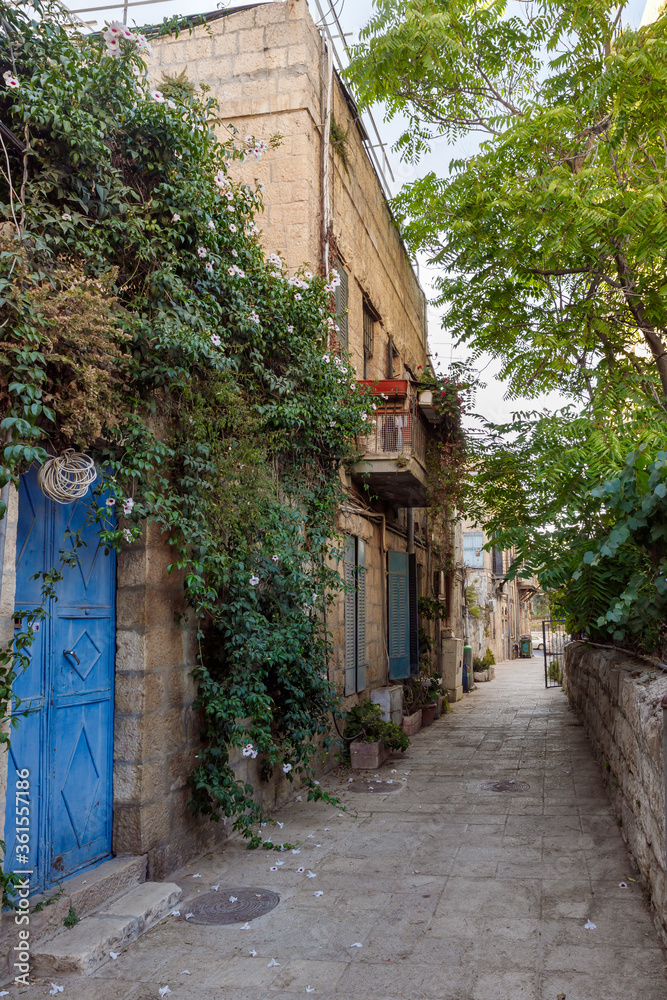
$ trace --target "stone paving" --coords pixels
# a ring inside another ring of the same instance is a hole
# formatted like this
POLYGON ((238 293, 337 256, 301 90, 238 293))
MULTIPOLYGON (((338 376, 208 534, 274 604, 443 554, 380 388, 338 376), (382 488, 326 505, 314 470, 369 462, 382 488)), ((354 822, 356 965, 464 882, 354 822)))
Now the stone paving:
MULTIPOLYGON (((560 688, 545 690, 540 659, 498 665, 494 682, 480 686, 448 715, 417 735, 406 755, 386 762, 379 777, 402 784, 399 792, 347 793, 349 772, 335 772, 325 784, 342 794, 353 812, 344 814, 328 805, 296 801, 280 811, 272 839, 300 842, 300 853, 247 852, 241 843, 228 843, 223 851, 201 858, 172 877, 191 899, 219 883, 219 892, 242 886, 269 888, 280 894, 280 904, 249 926, 199 926, 171 916, 87 979, 58 978, 64 1000, 157 1000, 166 985, 173 1000, 291 1000, 308 992, 316 1000, 591 1000, 665 1000, 667 961, 633 872, 586 739, 560 688), (480 784, 491 779, 528 783, 529 789, 501 793, 480 790, 480 784), (277 859, 285 864, 270 872, 277 859)), ((30 998, 49 994, 49 985, 43 982, 17 994, 30 998)))

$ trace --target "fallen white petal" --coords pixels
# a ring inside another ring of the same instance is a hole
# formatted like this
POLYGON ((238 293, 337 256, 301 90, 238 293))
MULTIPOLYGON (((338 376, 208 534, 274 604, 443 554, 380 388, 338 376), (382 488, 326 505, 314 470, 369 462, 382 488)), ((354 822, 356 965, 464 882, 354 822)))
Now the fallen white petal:
POLYGON ((323 845, 319 844, 316 844, 315 847, 317 848, 319 848, 323 845))
POLYGON ((386 783, 388 784, 392 784, 393 782, 393 780, 391 779, 387 779, 386 783))
POLYGON ((329 832, 329 829, 331 828, 324 828, 324 832, 329 832))
POLYGON ((241 926, 241 929, 250 929, 250 925, 249 922, 246 922, 245 924, 241 926))
POLYGON ((291 853, 293 854, 297 854, 300 853, 300 848, 295 848, 297 849, 292 849, 291 853))
POLYGON ((626 889, 628 888, 628 884, 624 882, 619 883, 619 885, 620 888, 626 889))
POLYGON ((159 993, 160 997, 163 997, 172 993, 168 985, 165 986, 159 989, 159 993))
POLYGON ((323 895, 325 893, 321 890, 317 891, 316 891, 312 894, 316 897, 319 897, 323 895))
POLYGON ((249 953, 251 957, 256 957, 257 955, 258 954, 256 950, 252 949, 249 953))
POLYGON ((174 917, 180 916, 180 910, 175 910, 171 912, 171 916, 176 916, 174 917))
POLYGON ((358 942, 354 942, 350 947, 356 947, 360 948, 362 947, 362 943, 358 942))
POLYGON ((308 993, 314 992, 314 988, 311 986, 307 985, 306 990, 307 994, 308 993))
POLYGON ((181 973, 181 975, 189 975, 191 974, 190 970, 182 970, 181 973))
POLYGON ((116 960, 118 957, 120 953, 115 953, 117 952, 110 951, 109 954, 112 960, 116 960))
POLYGON ((314 839, 314 836, 316 835, 310 834, 312 835, 308 835, 307 839, 314 839))
POLYGON ((338 816, 338 818, 340 818, 344 816, 344 814, 343 813, 339 813, 338 816))
POLYGON ((302 801, 302 797, 301 796, 297 796, 295 799, 295 802, 299 802, 302 801))
POLYGON ((55 995, 60 992, 63 992, 64 987, 61 985, 56 985, 55 983, 51 983, 50 995, 55 995))
POLYGON ((272 865, 269 870, 272 871, 276 871, 278 870, 278 866, 276 865, 272 865))
POLYGON ((229 897, 229 902, 233 903, 237 901, 238 901, 238 897, 232 896, 229 897))
POLYGON ((286 863, 283 861, 276 861, 276 865, 277 867, 282 866, 286 863))
POLYGON ((352 783, 354 780, 353 778, 349 778, 348 781, 348 783, 352 783))
POLYGON ((192 878, 200 878, 202 877, 201 874, 197 873, 192 875, 192 878))
POLYGON ((313 878, 317 877, 316 873, 314 873, 310 870, 308 870, 307 874, 307 878, 313 878))
POLYGON ((217 891, 219 890, 220 886, 220 884, 215 885, 211 886, 212 890, 217 891))
POLYGON ((284 823, 279 821, 276 821, 280 829, 281 829, 284 827, 284 823))
POLYGON ((9 991, 3 990, 1 991, 0 992, 0 997, 9 995, 9 991))
POLYGON ((272 958, 270 962, 267 964, 267 968, 275 967, 279 967, 280 965, 275 958, 272 958))
POLYGON ((589 918, 584 926, 585 929, 596 929, 596 926, 589 918))
POLYGON ((392 773, 394 774, 398 772, 397 771, 396 769, 392 769, 391 772, 392 773))
POLYGON ((194 914, 190 912, 185 914, 185 921, 194 917, 194 914))

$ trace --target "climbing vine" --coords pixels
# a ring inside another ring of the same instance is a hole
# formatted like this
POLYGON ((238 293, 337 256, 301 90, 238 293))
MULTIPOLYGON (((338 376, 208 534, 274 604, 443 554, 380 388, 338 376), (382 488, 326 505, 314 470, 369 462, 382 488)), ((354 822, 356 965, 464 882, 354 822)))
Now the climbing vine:
MULTIPOLYGON (((228 817, 248 837, 263 814, 250 785, 237 779, 232 764, 234 753, 262 757, 264 775, 277 768, 307 781, 310 798, 324 795, 313 778, 313 755, 327 743, 331 713, 337 711, 337 693, 327 677, 326 609, 340 584, 331 541, 342 465, 370 408, 347 357, 327 352, 336 279, 302 271, 289 277, 279 256, 264 257, 254 216, 262 210, 261 190, 232 180, 230 165, 241 158, 262 156, 269 142, 225 128, 215 101, 178 80, 165 95, 147 82, 148 40, 115 23, 100 37, 80 36, 59 4, 34 0, 31 17, 10 3, 0 3, 3 31, 0 41, 0 116, 7 129, 0 137, 3 188, 0 203, 0 396, 4 467, 0 483, 17 483, 22 472, 68 445, 91 453, 102 471, 90 513, 107 547, 120 550, 138 543, 150 523, 159 527, 173 554, 169 571, 180 575, 199 643, 197 703, 203 721, 202 746, 192 780, 192 808, 212 818, 228 817)), ((0 714, 16 723, 21 708, 11 700, 11 681, 28 660, 7 647, 0 655, 0 714)), ((45 608, 26 613, 17 645, 20 653, 32 642, 31 624, 45 608)), ((60 567, 45 578, 45 601, 56 585, 60 567)))

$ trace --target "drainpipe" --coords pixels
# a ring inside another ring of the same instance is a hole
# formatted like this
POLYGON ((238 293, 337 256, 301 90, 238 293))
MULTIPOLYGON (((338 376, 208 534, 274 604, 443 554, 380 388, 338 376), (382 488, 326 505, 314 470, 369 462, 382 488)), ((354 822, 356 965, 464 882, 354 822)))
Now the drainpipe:
POLYGON ((325 44, 326 60, 326 106, 324 120, 323 147, 323 187, 322 191, 323 205, 323 244, 324 266, 325 276, 329 276, 329 240, 330 218, 330 136, 331 114, 333 71, 333 58, 331 47, 325 44))
POLYGON ((8 510, 10 489, 10 485, 9 481, 0 491, 0 499, 5 505, 5 511, 4 515, 0 521, 0 601, 2 593, 2 582, 4 574, 4 561, 8 514, 8 510))
POLYGON ((663 722, 663 760, 665 804, 665 858, 665 866, 667 872, 667 694, 662 698, 663 722))

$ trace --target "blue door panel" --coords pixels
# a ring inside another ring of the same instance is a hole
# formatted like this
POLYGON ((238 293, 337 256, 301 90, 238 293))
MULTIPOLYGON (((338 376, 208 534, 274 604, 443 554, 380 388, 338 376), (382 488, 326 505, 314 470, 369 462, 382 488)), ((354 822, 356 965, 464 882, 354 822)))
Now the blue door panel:
POLYGON ((111 812, 111 784, 107 779, 109 768, 110 699, 106 696, 103 700, 84 703, 75 698, 55 710, 52 728, 52 756, 55 763, 51 819, 50 867, 55 877, 69 874, 109 853, 108 829, 111 812))
POLYGON ((115 561, 99 543, 97 524, 85 525, 88 512, 85 502, 57 506, 46 499, 37 485, 35 470, 20 478, 16 608, 25 611, 39 604, 42 582, 30 580, 34 574, 60 565, 59 550, 76 551, 77 565, 63 567, 63 579, 56 585, 57 598, 48 605, 49 617, 41 624, 28 653, 31 665, 15 679, 14 691, 21 700, 18 712, 28 711, 12 734, 5 838, 10 861, 17 856, 13 791, 17 767, 30 770, 30 796, 32 888, 37 891, 62 880, 74 872, 109 855, 111 847, 112 789, 113 677, 115 638, 115 561), (81 530, 84 545, 78 547, 68 533, 81 530))
POLYGON ((407 553, 391 550, 387 553, 388 621, 388 637, 389 671, 390 679, 404 679, 410 677, 410 645, 408 591, 408 558, 407 553))

